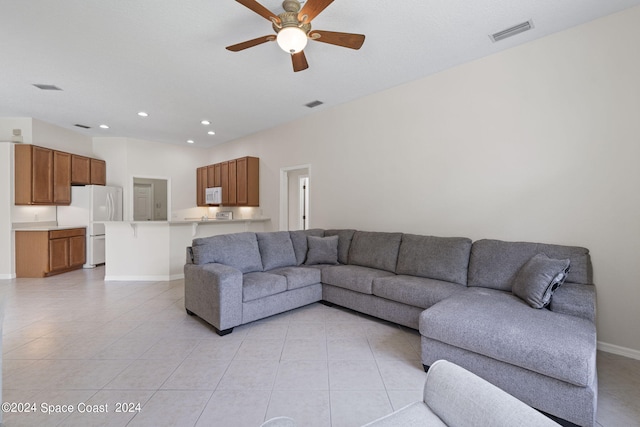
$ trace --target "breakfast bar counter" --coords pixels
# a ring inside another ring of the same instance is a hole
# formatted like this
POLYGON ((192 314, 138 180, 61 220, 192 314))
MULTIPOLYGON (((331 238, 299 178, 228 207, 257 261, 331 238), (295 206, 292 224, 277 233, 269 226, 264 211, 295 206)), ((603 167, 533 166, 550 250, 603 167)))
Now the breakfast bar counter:
POLYGON ((195 238, 246 231, 264 231, 271 218, 253 218, 250 219, 216 220, 150 221, 123 221, 105 222, 106 246, 105 281, 165 281, 182 279, 186 255, 186 249, 195 238))

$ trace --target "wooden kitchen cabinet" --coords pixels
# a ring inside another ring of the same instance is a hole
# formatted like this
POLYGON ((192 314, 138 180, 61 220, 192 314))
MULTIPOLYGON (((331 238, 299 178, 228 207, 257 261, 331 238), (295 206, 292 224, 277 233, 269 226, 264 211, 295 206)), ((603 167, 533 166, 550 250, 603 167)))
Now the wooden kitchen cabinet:
POLYGON ((71 183, 74 185, 87 185, 91 184, 91 159, 88 157, 73 154, 72 157, 72 164, 71 183))
POLYGON ((228 206, 230 198, 229 195, 229 162, 223 162, 220 164, 221 178, 221 184, 222 190, 221 201, 221 205, 228 206))
POLYGON ((237 195, 237 206, 250 206, 255 207, 259 206, 259 158, 253 157, 245 157, 243 158, 236 159, 236 183, 237 187, 236 191, 237 195))
POLYGON ((93 185, 106 185, 106 161, 98 159, 90 158, 90 183, 93 185))
POLYGON ((205 166, 203 167, 197 168, 197 194, 196 196, 197 206, 206 206, 205 191, 208 185, 208 171, 209 167, 205 166))
POLYGON ((74 185, 106 185, 106 162, 103 160, 72 154, 71 179, 71 183, 74 185))
POLYGON ((255 207, 259 206, 259 158, 253 157, 244 157, 236 159, 202 167, 197 169, 197 202, 198 206, 219 206, 217 205, 206 205, 205 198, 205 187, 222 187, 222 206, 250 206, 255 207))
POLYGON ((222 167, 221 163, 219 163, 213 165, 214 174, 214 178, 213 185, 209 185, 215 187, 222 187, 221 168, 222 167))
POLYGON ((81 268, 86 261, 86 251, 85 228, 73 228, 75 229, 25 231, 17 230, 15 234, 16 264, 16 277, 45 277, 81 268))
POLYGON ((32 145, 15 145, 15 205, 68 205, 71 201, 71 159, 70 154, 32 145))
POLYGON ((69 205, 71 202, 71 177, 72 157, 70 153, 55 151, 53 153, 53 178, 52 182, 53 188, 53 203, 57 205, 69 205))
MULTIPOLYGON (((237 165, 236 160, 232 160, 228 162, 228 200, 227 204, 230 206, 234 206, 237 205, 237 165)), ((224 189, 223 192, 224 195, 224 189)))

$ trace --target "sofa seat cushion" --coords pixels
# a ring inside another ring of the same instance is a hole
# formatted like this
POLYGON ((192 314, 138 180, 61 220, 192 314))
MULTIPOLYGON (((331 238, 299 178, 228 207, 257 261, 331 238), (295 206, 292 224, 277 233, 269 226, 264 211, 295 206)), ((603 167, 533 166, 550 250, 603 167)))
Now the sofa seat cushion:
POLYGON ((319 283, 321 282, 321 270, 316 268, 298 267, 283 267, 285 268, 280 268, 269 271, 268 273, 285 276, 287 283, 287 290, 290 290, 304 287, 319 283))
POLYGON ((384 277, 395 276, 395 274, 386 271, 365 267, 353 265, 339 265, 326 267, 321 269, 322 275, 322 283, 339 287, 366 294, 372 294, 373 280, 379 278, 384 277))
POLYGON ((422 308, 427 308, 459 291, 465 290, 466 287, 458 284, 432 279, 402 275, 379 278, 373 279, 373 294, 380 297, 402 303, 422 308))
POLYGON ((243 302, 251 301, 283 292, 287 290, 287 280, 285 276, 281 275, 262 272, 255 272, 253 273, 248 273, 243 275, 243 302))
POLYGON ((595 379, 596 338, 595 324, 586 319, 554 312, 544 309, 533 309, 525 302, 510 293, 490 289, 468 288, 436 304, 423 312, 420 317, 419 328, 422 336, 457 347, 579 386, 586 387, 595 379))

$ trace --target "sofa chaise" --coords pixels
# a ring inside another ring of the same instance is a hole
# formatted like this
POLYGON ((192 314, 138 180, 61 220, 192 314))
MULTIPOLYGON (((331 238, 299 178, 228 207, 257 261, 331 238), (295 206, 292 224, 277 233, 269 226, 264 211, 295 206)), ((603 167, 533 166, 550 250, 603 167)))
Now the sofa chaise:
POLYGON ((234 327, 319 301, 348 308, 421 331, 422 361, 426 371, 437 359, 447 359, 480 376, 533 407, 554 417, 584 426, 594 426, 597 397, 595 306, 595 296, 589 252, 585 248, 524 242, 507 242, 486 239, 473 242, 465 237, 442 237, 397 233, 316 229, 303 231, 254 233, 248 232, 194 239, 187 251, 185 270, 185 309, 213 326, 220 335, 230 333, 234 327))

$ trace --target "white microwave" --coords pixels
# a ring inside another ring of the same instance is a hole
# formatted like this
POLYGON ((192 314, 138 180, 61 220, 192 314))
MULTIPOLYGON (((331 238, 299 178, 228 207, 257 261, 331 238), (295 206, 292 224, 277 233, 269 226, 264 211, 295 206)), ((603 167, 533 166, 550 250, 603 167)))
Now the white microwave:
POLYGON ((221 204, 222 196, 222 187, 209 187, 211 188, 206 188, 206 193, 205 200, 206 204, 221 204))

